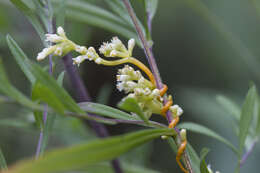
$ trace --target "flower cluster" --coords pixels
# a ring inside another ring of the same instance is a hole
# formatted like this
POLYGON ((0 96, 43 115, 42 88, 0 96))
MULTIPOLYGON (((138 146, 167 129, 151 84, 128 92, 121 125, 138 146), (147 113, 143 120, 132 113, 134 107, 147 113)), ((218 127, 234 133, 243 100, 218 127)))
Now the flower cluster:
MULTIPOLYGON (((128 65, 124 66, 123 68, 118 70, 117 81, 117 88, 119 91, 123 91, 127 94, 127 97, 131 97, 135 99, 147 117, 150 117, 153 113, 158 114, 162 114, 161 110, 162 110, 164 105, 161 91, 155 86, 155 82, 152 74, 148 68, 143 64, 135 58, 132 57, 132 53, 135 45, 135 40, 131 38, 128 42, 127 48, 118 37, 113 37, 110 42, 104 42, 99 49, 100 54, 102 54, 106 57, 116 57, 120 59, 111 61, 101 58, 93 47, 86 48, 88 47, 78 45, 73 42, 67 38, 65 33, 62 27, 57 27, 57 34, 46 34, 46 41, 51 42, 53 45, 44 49, 37 55, 37 60, 43 60, 47 56, 51 54, 58 56, 63 56, 71 51, 75 51, 81 55, 73 58, 73 63, 79 65, 86 60, 93 61, 98 64, 101 64, 109 66, 113 66, 126 63, 134 64, 146 73, 149 78, 149 80, 145 78, 139 70, 135 71, 133 68, 128 65)), ((174 117, 180 116, 184 112, 178 105, 174 105, 169 107, 169 109, 172 113, 174 117)), ((173 99, 169 95, 169 100, 173 99)))
MULTIPOLYGON (((123 91, 126 93, 128 93, 127 97, 130 97, 135 99, 144 113, 148 118, 154 113, 157 114, 161 114, 161 111, 163 107, 163 99, 161 95, 160 94, 160 90, 156 88, 154 84, 153 84, 148 80, 144 78, 140 71, 136 71, 131 67, 127 65, 123 68, 118 70, 117 81, 117 88, 119 91, 123 91)), ((183 111, 178 105, 174 105, 169 108, 169 109, 173 114, 175 116, 180 116, 183 112, 183 111)))
POLYGON ((45 48, 38 54, 37 59, 39 61, 45 59, 48 55, 53 54, 57 56, 61 56, 69 52, 75 48, 76 46, 77 45, 67 39, 66 35, 62 27, 58 27, 57 30, 57 34, 46 34, 46 41, 49 42, 54 43, 55 45, 45 48))
POLYGON ((110 43, 108 42, 104 42, 103 44, 99 49, 100 53, 104 55, 106 57, 118 57, 123 58, 130 57, 132 56, 132 52, 135 45, 135 41, 134 39, 130 39, 128 42, 128 50, 125 46, 118 38, 119 37, 113 37, 110 43))

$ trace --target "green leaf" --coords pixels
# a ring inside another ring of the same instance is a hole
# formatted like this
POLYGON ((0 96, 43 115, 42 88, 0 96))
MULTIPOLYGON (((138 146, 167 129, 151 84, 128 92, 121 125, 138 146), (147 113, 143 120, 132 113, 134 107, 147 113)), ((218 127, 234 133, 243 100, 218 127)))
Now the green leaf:
POLYGON ((66 10, 66 0, 59 0, 59 3, 57 5, 57 10, 55 11, 56 15, 55 13, 56 19, 56 25, 59 26, 64 27, 65 20, 66 10))
POLYGON ((139 105, 137 101, 133 98, 127 97, 123 99, 118 105, 119 108, 127 111, 132 112, 136 114, 147 124, 149 124, 148 117, 146 117, 139 105))
POLYGON ((179 124, 180 129, 181 128, 184 128, 194 132, 197 133, 199 133, 213 138, 221 142, 227 146, 231 149, 232 149, 233 152, 237 154, 238 152, 238 151, 234 145, 232 144, 227 140, 215 132, 208 128, 198 124, 190 122, 187 122, 179 124))
MULTIPOLYGON (((76 0, 72 0, 74 1, 67 1, 66 4, 66 16, 71 19, 75 21, 75 20, 81 22, 107 30, 118 34, 124 36, 129 39, 133 37, 136 41, 137 45, 141 46, 141 44, 135 32, 135 31, 128 27, 127 23, 117 16, 108 11, 94 5, 90 3, 76 0)), ((59 0, 55 0, 53 5, 58 5, 59 0)))
MULTIPOLYGON (((139 165, 135 165, 132 163, 128 163, 120 161, 120 165, 122 168, 124 173, 159 173, 159 171, 153 170, 146 168, 143 167, 139 165)), ((114 173, 114 170, 109 163, 100 163, 98 164, 92 165, 87 167, 87 168, 83 170, 85 170, 92 173, 100 173, 106 170, 106 173, 114 173)))
POLYGON ((3 153, 2 152, 1 147, 0 149, 0 172, 2 170, 3 171, 8 169, 7 166, 5 158, 3 153))
POLYGON ((207 155, 208 154, 210 150, 207 148, 203 148, 200 153, 200 160, 204 160, 207 155))
POLYGON ((43 86, 40 82, 36 82, 33 87, 32 92, 32 100, 39 100, 46 103, 56 111, 60 114, 64 115, 64 112, 66 109, 64 105, 54 93, 49 88, 44 85, 43 86))
MULTIPOLYGON (((74 112, 84 114, 84 113, 71 97, 65 90, 64 88, 60 87, 56 80, 45 71, 38 65, 33 63, 29 60, 21 49, 13 39, 8 34, 7 39, 8 45, 10 49, 15 57, 18 64, 20 66, 27 77, 32 83, 32 84, 35 83, 35 80, 40 83, 42 88, 45 92, 52 93, 51 96, 54 100, 49 104, 52 106, 56 105, 58 107, 53 107, 53 110, 54 109, 60 113, 63 113, 63 109, 74 112), (56 97, 56 99, 53 98, 56 97), (57 102, 59 101, 60 103, 57 102)), ((47 94, 46 96, 41 95, 43 100, 47 101, 51 100, 47 98, 47 94)))
POLYGON ((32 123, 25 121, 18 119, 20 120, 14 119, 1 119, 0 121, 0 125, 1 127, 4 126, 19 128, 25 129, 26 128, 32 127, 32 123))
POLYGON ((152 20, 156 12, 158 5, 158 0, 144 0, 145 7, 146 11, 146 15, 151 19, 149 20, 152 20))
POLYGON ((201 1, 203 0, 181 0, 181 2, 186 4, 189 7, 199 14, 202 18, 216 30, 216 32, 220 34, 226 42, 230 45, 232 49, 236 51, 238 56, 244 61, 246 66, 248 66, 248 70, 255 76, 258 78, 260 77, 259 70, 259 64, 258 59, 244 43, 239 38, 239 36, 234 35, 222 21, 220 18, 210 11, 206 5, 201 1))
POLYGON ((126 120, 142 120, 139 117, 131 115, 122 111, 105 105, 96 103, 86 102, 81 102, 83 103, 79 103, 80 108, 85 111, 89 113, 93 113, 93 114, 105 116, 112 118, 126 120))
POLYGON ((65 74, 65 71, 62 71, 59 75, 57 79, 57 82, 60 87, 64 86, 63 85, 63 82, 65 74))
POLYGON ((208 148, 204 148, 201 150, 200 157, 200 161, 201 159, 200 164, 200 172, 203 173, 210 173, 207 167, 207 165, 205 159, 206 155, 208 154, 209 150, 208 148))
POLYGON ((191 144, 188 143, 186 149, 187 152, 189 156, 191 162, 191 166, 193 170, 194 173, 200 173, 200 169, 199 167, 200 163, 200 159, 198 155, 191 145, 191 144))
POLYGON ((97 103, 106 104, 108 104, 109 98, 111 94, 112 90, 112 85, 106 84, 104 85, 103 85, 99 92, 96 101, 97 99, 97 103))
POLYGON ((222 95, 218 95, 216 98, 217 102, 229 113, 235 118, 235 120, 239 121, 240 117, 240 109, 238 105, 228 98, 222 95))
POLYGON ((99 139, 92 142, 85 143, 67 148, 57 149, 51 152, 47 153, 42 157, 37 160, 30 160, 22 161, 15 165, 11 170, 3 173, 31 173, 29 172, 46 173, 57 172, 73 170, 95 164, 99 162, 106 161, 113 159, 126 152, 136 147, 152 140, 163 135, 174 135, 175 133, 172 129, 164 128, 166 129, 161 129, 143 130, 138 132, 134 132, 129 134, 105 139, 99 139))
POLYGON ((257 91, 255 86, 251 86, 248 92, 242 108, 240 121, 239 126, 239 153, 242 154, 244 146, 245 146, 245 141, 248 134, 251 122, 253 118, 254 110, 256 105, 257 99, 257 91))
POLYGON ((33 84, 35 81, 36 80, 34 75, 31 73, 30 68, 30 61, 23 51, 22 50, 18 45, 12 38, 10 35, 7 35, 6 38, 8 46, 10 50, 16 61, 30 82, 33 84))
POLYGON ((33 10, 34 9, 32 9, 25 4, 22 0, 10 0, 28 19, 36 30, 40 37, 43 42, 45 39, 44 33, 45 33, 43 28, 37 17, 37 16, 33 10))
MULTIPOLYGON (((120 0, 104 0, 109 6, 113 11, 115 13, 119 15, 124 22, 128 24, 128 27, 132 29, 133 30, 135 30, 135 27, 130 16, 129 15, 127 10, 124 5, 124 3, 120 0)), ((137 17, 137 21, 139 25, 141 28, 141 29, 146 36, 145 30, 143 25, 137 17)))
POLYGON ((0 91, 6 95, 14 100, 15 100, 20 104, 24 106, 28 107, 34 110, 35 109, 43 110, 43 107, 33 102, 29 99, 23 94, 18 90, 12 86, 12 85, 7 78, 6 75, 2 62, 1 58, 0 61, 0 83, 1 83, 0 87, 0 91))
POLYGON ((43 136, 41 145, 40 150, 40 155, 43 155, 44 151, 45 152, 47 145, 49 141, 49 135, 53 128, 54 123, 56 116, 55 114, 50 114, 47 112, 45 112, 49 114, 48 115, 46 119, 46 121, 43 127, 43 136))

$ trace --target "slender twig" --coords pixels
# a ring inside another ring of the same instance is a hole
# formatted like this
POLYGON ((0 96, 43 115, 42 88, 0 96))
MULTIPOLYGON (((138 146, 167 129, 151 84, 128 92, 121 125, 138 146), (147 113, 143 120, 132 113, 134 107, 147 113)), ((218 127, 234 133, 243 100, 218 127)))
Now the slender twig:
MULTIPOLYGON (((72 58, 70 54, 68 54, 62 58, 65 68, 66 71, 69 76, 71 83, 76 90, 77 101, 80 102, 91 101, 91 99, 85 86, 84 85, 82 80, 79 75, 77 70, 76 69, 73 65, 72 58)), ((98 123, 94 121, 88 121, 88 123, 96 133, 99 137, 105 137, 109 136, 109 135, 106 128, 103 124, 98 123)), ((121 170, 120 164, 118 159, 114 159, 111 163, 114 169, 115 173, 123 173, 122 168, 121 170)))
POLYGON ((254 140, 247 152, 243 155, 241 160, 240 163, 240 169, 244 164, 246 160, 247 160, 249 156, 252 152, 257 142, 257 140, 254 140))
MULTIPOLYGON (((46 127, 44 127, 46 123, 48 114, 48 105, 46 105, 44 106, 43 119, 43 127, 41 128, 39 137, 36 151, 35 158, 38 159, 43 149, 42 147, 43 145, 43 138, 44 128, 46 127)), ((52 17, 49 16, 49 7, 50 9, 49 5, 50 5, 47 1, 45 5, 46 13, 46 18, 50 19, 48 21, 48 25, 47 32, 50 34, 54 33, 53 32, 53 22, 52 17)), ((49 71, 48 69, 49 75, 51 75, 53 74, 53 66, 52 55, 49 55, 49 71)))
MULTIPOLYGON (((144 51, 149 64, 155 78, 156 82, 157 88, 161 89, 163 86, 163 85, 158 68, 152 50, 151 50, 143 32, 142 31, 137 21, 137 18, 133 9, 129 1, 130 0, 122 0, 133 22, 135 26, 136 31, 140 39, 143 46, 144 51)), ((185 150, 183 157, 183 160, 188 171, 191 173, 193 172, 192 169, 191 165, 190 160, 185 150)), ((176 126, 175 131, 179 134, 177 135, 178 139, 178 140, 176 138, 175 142, 181 141, 180 132, 178 128, 176 126)), ((166 115, 169 124, 172 120, 172 116, 170 111, 168 111, 166 115)), ((167 98, 166 94, 164 97, 164 104, 168 101, 167 98)))

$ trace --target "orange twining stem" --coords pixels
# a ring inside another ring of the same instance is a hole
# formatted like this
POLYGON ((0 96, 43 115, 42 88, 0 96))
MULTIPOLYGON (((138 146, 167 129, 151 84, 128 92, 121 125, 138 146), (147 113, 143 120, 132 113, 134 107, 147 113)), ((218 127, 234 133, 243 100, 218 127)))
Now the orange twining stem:
POLYGON ((160 96, 162 96, 167 92, 168 88, 168 86, 164 84, 162 89, 160 89, 160 96))
POLYGON ((180 160, 186 148, 187 142, 187 140, 184 140, 181 144, 179 148, 178 147, 177 157, 176 155, 176 160, 179 166, 184 173, 189 173, 183 166, 180 160))
POLYGON ((164 106, 161 111, 161 115, 166 116, 166 113, 169 109, 171 105, 172 107, 173 101, 172 100, 169 100, 164 106))
POLYGON ((178 115, 177 117, 174 118, 170 123, 168 127, 170 128, 174 128, 176 126, 180 119, 178 115))

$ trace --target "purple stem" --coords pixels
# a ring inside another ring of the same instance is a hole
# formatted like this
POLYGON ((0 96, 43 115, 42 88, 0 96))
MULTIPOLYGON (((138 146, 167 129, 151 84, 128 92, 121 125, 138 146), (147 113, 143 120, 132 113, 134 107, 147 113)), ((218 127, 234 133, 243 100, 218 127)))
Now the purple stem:
POLYGON ((240 162, 240 168, 241 168, 249 156, 252 152, 257 142, 257 140, 254 140, 248 151, 244 154, 240 162))
MULTIPOLYGON (((73 65, 72 58, 70 54, 68 54, 62 58, 65 68, 71 82, 73 88, 76 88, 76 99, 78 102, 82 102, 91 101, 91 99, 86 88, 83 83, 83 82, 79 75, 77 70, 76 69, 73 65)), ((98 123, 94 121, 88 121, 88 123, 94 130, 97 135, 98 136, 102 138, 105 137, 109 136, 108 132, 106 128, 103 124, 98 123)), ((111 163, 114 169, 115 173, 123 173, 122 168, 121 170, 120 164, 118 159, 116 159, 111 162, 111 163)))
MULTIPOLYGON (((46 124, 48 113, 48 105, 46 105, 44 106, 43 119, 43 127, 41 128, 39 137, 37 146, 35 158, 38 159, 43 149, 42 150, 43 135, 44 131, 43 133, 44 125, 46 124)), ((53 66, 52 55, 49 55, 49 71, 48 69, 49 75, 51 75, 53 74, 53 66)), ((51 18, 48 22, 48 29, 47 29, 49 34, 52 34, 53 32, 53 23, 51 18)), ((47 3, 45 7, 48 11, 49 8, 47 3)))
MULTIPOLYGON (((138 23, 137 18, 133 9, 129 1, 130 0, 122 0, 133 22, 137 33, 142 43, 146 57, 148 61, 150 67, 152 71, 156 81, 157 88, 161 89, 163 86, 163 84, 160 75, 159 70, 152 51, 146 39, 144 34, 141 29, 141 28, 138 23)), ((193 172, 191 165, 190 160, 188 156, 186 151, 184 151, 183 158, 186 167, 190 173, 194 173, 193 172)), ((166 116, 169 124, 171 122, 173 118, 171 112, 169 111, 167 111, 166 116)), ((177 133, 178 140, 175 140, 175 141, 178 145, 178 141, 181 141, 181 138, 179 129, 176 127, 174 128, 177 133)), ((166 93, 163 99, 164 99, 164 104, 168 102, 168 97, 167 99, 166 93)))

